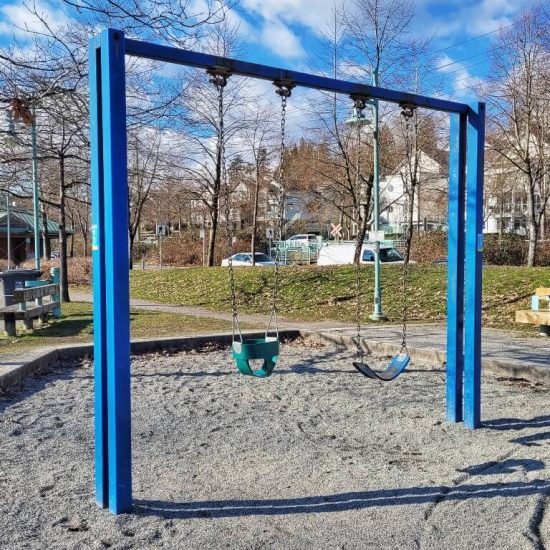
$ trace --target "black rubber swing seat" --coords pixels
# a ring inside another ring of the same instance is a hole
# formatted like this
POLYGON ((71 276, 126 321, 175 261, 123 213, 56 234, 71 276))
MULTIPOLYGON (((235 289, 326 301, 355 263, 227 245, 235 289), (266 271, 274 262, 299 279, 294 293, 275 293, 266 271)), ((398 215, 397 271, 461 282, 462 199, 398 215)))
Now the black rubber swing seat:
POLYGON ((353 362, 353 366, 364 376, 372 379, 376 379, 382 381, 391 381, 398 377, 405 369, 410 361, 410 356, 406 354, 396 354, 391 360, 388 366, 385 370, 378 372, 371 369, 367 363, 357 361, 353 362))

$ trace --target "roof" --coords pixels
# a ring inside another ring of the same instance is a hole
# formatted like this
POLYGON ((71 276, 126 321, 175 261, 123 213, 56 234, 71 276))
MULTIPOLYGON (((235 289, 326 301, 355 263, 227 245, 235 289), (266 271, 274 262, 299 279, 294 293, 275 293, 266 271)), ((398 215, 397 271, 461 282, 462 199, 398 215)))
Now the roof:
MULTIPOLYGON (((14 234, 34 234, 34 216, 32 212, 18 208, 10 208, 10 232, 14 234)), ((58 236, 59 232, 59 224, 56 220, 47 219, 47 234, 51 236, 58 236)), ((7 233, 7 213, 5 209, 0 210, 0 234, 7 233)), ((44 225, 43 224, 42 216, 39 216, 39 230, 42 234, 44 225)), ((75 233, 73 229, 68 228, 66 232, 69 234, 75 233)))

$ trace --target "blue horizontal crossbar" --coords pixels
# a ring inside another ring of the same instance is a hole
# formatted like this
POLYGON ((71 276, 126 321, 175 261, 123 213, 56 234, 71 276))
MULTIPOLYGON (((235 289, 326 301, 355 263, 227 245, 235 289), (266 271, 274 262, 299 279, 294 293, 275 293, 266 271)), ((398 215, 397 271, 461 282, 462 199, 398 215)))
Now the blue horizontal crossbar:
POLYGON ((126 39, 126 55, 201 68, 222 67, 229 69, 233 74, 271 81, 289 81, 298 86, 350 95, 357 94, 393 103, 404 103, 433 110, 454 113, 467 113, 469 108, 466 104, 388 89, 299 72, 197 52, 135 40, 126 39))

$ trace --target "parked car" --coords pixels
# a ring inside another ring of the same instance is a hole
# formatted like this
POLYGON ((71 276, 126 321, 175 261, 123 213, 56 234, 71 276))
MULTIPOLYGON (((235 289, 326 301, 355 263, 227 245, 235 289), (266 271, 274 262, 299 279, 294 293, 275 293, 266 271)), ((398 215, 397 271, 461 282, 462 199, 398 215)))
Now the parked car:
MULTIPOLYGON (((235 253, 231 258, 233 266, 252 266, 252 253, 235 253)), ((274 267, 277 263, 264 253, 255 253, 255 265, 265 267, 274 267)), ((225 267, 229 267, 229 258, 222 259, 221 266, 225 267)))
MULTIPOLYGON (((326 244, 320 249, 317 264, 321 266, 324 265, 348 265, 353 263, 355 252, 355 242, 346 242, 338 244, 326 244)), ((400 252, 393 247, 385 245, 380 245, 380 263, 404 264, 404 259, 400 252)), ((375 251, 374 244, 366 243, 362 247, 361 263, 368 264, 373 264, 375 260, 375 251)))
POLYGON ((314 234, 298 234, 291 236, 288 240, 284 241, 290 245, 294 244, 299 245, 310 244, 314 244, 319 241, 319 237, 314 234))

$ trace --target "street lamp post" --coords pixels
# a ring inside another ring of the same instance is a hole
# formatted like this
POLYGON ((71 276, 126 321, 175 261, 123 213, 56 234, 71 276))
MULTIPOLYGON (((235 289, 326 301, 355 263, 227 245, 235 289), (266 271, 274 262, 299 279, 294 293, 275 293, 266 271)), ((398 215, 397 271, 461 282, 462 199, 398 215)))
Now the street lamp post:
POLYGON ((25 100, 15 97, 10 100, 10 104, 8 111, 10 114, 10 133, 14 134, 15 130, 12 123, 20 119, 26 126, 30 126, 32 149, 31 163, 32 171, 33 203, 34 227, 35 268, 35 269, 40 270, 40 245, 39 222, 39 179, 36 118, 35 99, 25 100))
POLYGON ((9 190, 6 194, 6 216, 7 220, 6 224, 7 230, 7 271, 11 270, 11 226, 10 211, 9 190))
MULTIPOLYGON (((38 164, 37 141, 36 115, 34 101, 31 104, 31 128, 32 150, 32 175, 33 197, 34 234, 35 269, 39 271, 41 266, 40 257, 40 244, 39 221, 39 183, 38 164)), ((44 226, 44 232, 47 230, 44 226)))
MULTIPOLYGON (((379 132, 379 104, 378 99, 373 99, 373 106, 374 140, 373 145, 373 228, 375 235, 374 268, 375 281, 374 296, 374 308, 373 313, 369 316, 371 320, 378 321, 383 321, 387 320, 387 316, 383 313, 382 306, 381 272, 380 257, 379 223, 380 213, 379 194, 380 196, 379 183, 380 149, 379 132)), ((378 70, 378 66, 373 71, 373 86, 379 87, 378 70)))

